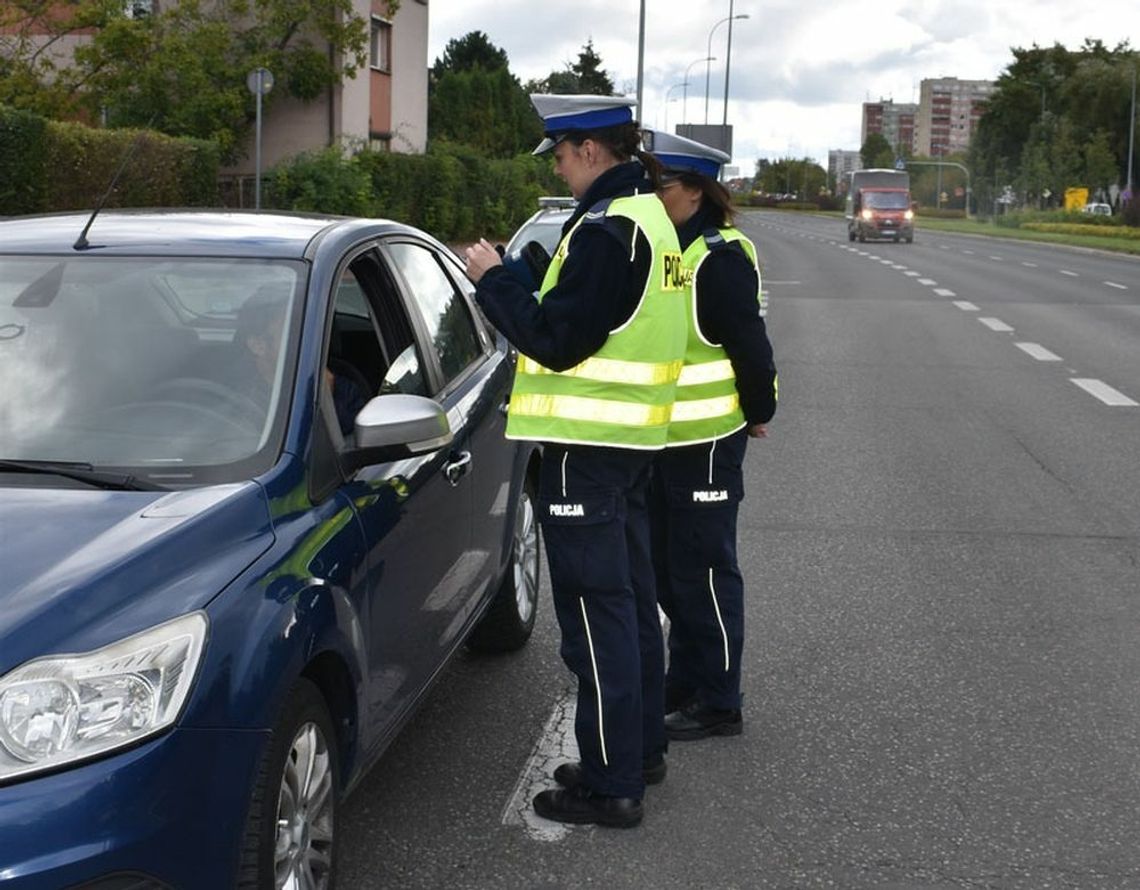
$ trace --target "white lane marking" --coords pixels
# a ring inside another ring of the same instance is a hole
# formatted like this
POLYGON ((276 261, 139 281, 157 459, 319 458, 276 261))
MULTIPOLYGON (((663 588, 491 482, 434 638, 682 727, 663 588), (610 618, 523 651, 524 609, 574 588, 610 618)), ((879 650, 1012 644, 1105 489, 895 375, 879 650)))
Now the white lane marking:
POLYGON ((925 286, 933 286, 937 284, 937 281, 927 278, 920 278, 916 280, 921 284, 925 286))
POLYGON ((1037 268, 1037 264, 1032 262, 1022 261, 1020 265, 1031 268, 1037 268))
POLYGON ((947 250, 951 248, 947 245, 941 244, 943 245, 938 245, 940 249, 945 250, 947 250))
POLYGON ((869 259, 877 261, 881 258, 877 255, 871 254, 866 255, 869 259))
POLYGON ((988 258, 994 261, 1000 261, 998 262, 1004 261, 1002 257, 1000 256, 996 256, 992 255, 988 258))
POLYGON ((973 303, 968 301, 954 301, 953 304, 958 308, 964 311, 979 311, 979 307, 973 303))
POLYGON ((1060 274, 1072 277, 1079 277, 1078 273, 1063 269, 1060 270, 1060 274))
POLYGON ((880 259, 879 261, 880 263, 885 265, 892 266, 893 264, 892 260, 886 259, 880 259))
POLYGON ((955 292, 949 289, 943 288, 935 288, 934 293, 940 296, 946 297, 950 297, 957 296, 955 292))
POLYGON ((912 270, 904 272, 905 275, 911 277, 916 277, 922 274, 922 273, 912 270))
POLYGON ((1102 282, 1107 286, 1123 290, 1127 290, 1129 286, 1110 281, 1102 282))
POLYGON ((1113 406, 1136 407, 1140 404, 1125 395, 1107 384, 1097 379, 1083 378, 1070 378, 1072 382, 1097 398, 1107 405, 1113 406))
POLYGON ((580 759, 574 731, 574 723, 576 712, 576 694, 568 692, 556 701, 551 715, 526 764, 516 786, 503 811, 501 819, 502 825, 520 825, 530 838, 543 841, 559 841, 569 833, 569 826, 540 818, 534 812, 531 801, 538 792, 555 786, 552 777, 554 768, 562 762, 580 759))
POLYGON ((904 271, 908 268, 904 265, 896 264, 891 264, 891 268, 897 270, 904 271))
POLYGON ((997 332, 1012 332, 1014 329, 998 318, 990 317, 981 317, 977 320, 990 329, 997 332))
POLYGON ((966 250, 962 250, 963 254, 969 255, 973 255, 975 251, 966 249, 966 250))
POLYGON ((774 280, 764 279, 764 285, 798 285, 802 283, 800 280, 774 280))
POLYGON ((1061 357, 1050 351, 1039 344, 1030 342, 1018 342, 1014 344, 1020 349, 1032 357, 1040 361, 1062 361, 1061 357))

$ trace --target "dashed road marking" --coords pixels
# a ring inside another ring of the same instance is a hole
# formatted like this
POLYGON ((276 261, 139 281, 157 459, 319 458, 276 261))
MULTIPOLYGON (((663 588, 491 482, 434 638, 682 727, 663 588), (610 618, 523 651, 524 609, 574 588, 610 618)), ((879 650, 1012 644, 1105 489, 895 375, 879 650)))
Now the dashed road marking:
POLYGON ((937 281, 927 278, 918 278, 917 282, 925 286, 933 286, 937 284, 937 281))
POLYGON ((1040 361, 1062 361, 1061 357, 1052 352, 1039 344, 1030 342, 1018 342, 1014 345, 1032 357, 1040 361))
POLYGON ((916 277, 921 275, 922 273, 913 270, 909 270, 903 273, 910 277, 916 277))
POLYGON ((956 296, 956 293, 952 290, 945 288, 935 288, 934 293, 938 295, 944 297, 951 297, 956 296))
POLYGON ((1088 378, 1070 378, 1072 382, 1109 406, 1134 407, 1140 406, 1137 402, 1100 380, 1088 378))
POLYGON ((1037 264, 1032 262, 1022 261, 1020 265, 1031 268, 1037 268, 1037 264))
POLYGON ((953 305, 964 311, 970 311, 972 312, 979 311, 979 307, 970 301, 954 301, 953 305))
POLYGON ((1065 275, 1071 277, 1079 277, 1079 274, 1075 272, 1069 270, 1061 269, 1059 274, 1065 275))
POLYGON ((997 332, 1012 332, 1014 329, 998 318, 990 317, 981 317, 977 320, 990 329, 997 332))
POLYGON ((1129 286, 1118 283, 1110 281, 1102 282, 1107 286, 1123 290, 1127 290, 1129 286))
POLYGON ((996 256, 992 255, 988 258, 994 261, 1000 261, 998 262, 1004 261, 1002 257, 1000 256, 996 256))

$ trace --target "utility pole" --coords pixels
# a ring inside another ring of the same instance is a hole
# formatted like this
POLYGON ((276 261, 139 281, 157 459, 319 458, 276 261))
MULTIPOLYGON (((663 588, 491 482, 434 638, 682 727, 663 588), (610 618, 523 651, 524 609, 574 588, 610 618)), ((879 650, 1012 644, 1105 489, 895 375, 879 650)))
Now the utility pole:
POLYGON ((637 119, 643 123, 644 118, 643 97, 644 40, 645 36, 645 26, 646 4, 645 0, 640 0, 640 7, 638 41, 637 86, 637 119))
POLYGON ((1127 189, 1130 196, 1129 200, 1136 200, 1132 194, 1133 182, 1133 154, 1134 136, 1136 128, 1136 84, 1137 76, 1135 62, 1133 66, 1132 77, 1131 114, 1130 118, 1129 139, 1127 171, 1127 189))

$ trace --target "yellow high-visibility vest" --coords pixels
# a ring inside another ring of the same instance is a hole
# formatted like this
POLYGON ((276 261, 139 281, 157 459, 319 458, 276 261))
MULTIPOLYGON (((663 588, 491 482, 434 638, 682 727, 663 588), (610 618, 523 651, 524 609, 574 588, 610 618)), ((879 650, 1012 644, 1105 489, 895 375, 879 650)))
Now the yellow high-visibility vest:
POLYGON ((557 284, 575 230, 590 213, 628 218, 645 235, 651 249, 650 273, 637 307, 630 319, 610 334, 600 349, 575 367, 559 372, 544 367, 532 358, 520 354, 510 401, 506 434, 508 438, 641 449, 659 449, 665 446, 677 381, 682 368, 687 330, 685 299, 687 290, 681 252, 674 228, 656 194, 648 193, 614 199, 589 211, 559 243, 539 291, 539 300, 557 284))
POLYGON ((755 245, 736 228, 728 227, 719 230, 712 240, 703 235, 695 239, 684 252, 683 261, 691 286, 688 303, 688 335, 684 365, 678 383, 667 443, 671 447, 711 441, 728 435, 742 428, 746 422, 739 400, 733 367, 722 345, 710 341, 700 329, 698 311, 697 274, 701 265, 721 243, 734 241, 740 244, 756 269, 758 284, 760 275, 755 245))

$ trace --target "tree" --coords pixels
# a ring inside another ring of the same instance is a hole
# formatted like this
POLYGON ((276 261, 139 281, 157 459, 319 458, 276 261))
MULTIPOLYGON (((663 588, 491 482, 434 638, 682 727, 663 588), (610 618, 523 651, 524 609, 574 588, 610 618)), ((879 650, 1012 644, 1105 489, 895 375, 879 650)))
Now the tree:
MULTIPOLYGON (((212 139, 219 143, 226 161, 235 159, 254 118, 254 101, 245 84, 252 69, 263 66, 273 72, 278 86, 262 100, 271 104, 285 95, 307 102, 354 73, 367 62, 369 23, 354 13, 352 0, 229 0, 180 0, 152 15, 127 16, 123 0, 73 0, 52 4, 44 0, 15 0, 26 6, 52 7, 52 40, 84 28, 95 28, 89 39, 76 47, 72 64, 47 70, 41 57, 26 51, 17 64, 34 71, 46 97, 62 93, 73 108, 83 109, 93 120, 103 115, 111 126, 149 126, 169 134, 212 139)), ((388 0, 389 13, 394 12, 400 0, 388 0)))
POLYGON ((1107 196, 1109 186, 1118 182, 1120 167, 1110 145, 1110 133, 1099 129, 1086 144, 1083 151, 1085 166, 1086 182, 1094 188, 1102 191, 1107 196))
POLYGON ((487 71, 510 68, 506 51, 491 43, 489 38, 483 31, 472 31, 460 38, 449 40, 442 54, 431 66, 431 80, 434 85, 445 73, 459 73, 473 70, 477 68, 487 71))
POLYGON ((894 166, 895 154, 886 137, 879 133, 873 133, 868 136, 860 150, 861 158, 864 168, 890 168, 894 166))
POLYGON ((490 157, 508 157, 530 149, 542 138, 542 125, 519 81, 510 73, 508 56, 505 51, 493 45, 483 32, 474 31, 457 40, 451 40, 432 68, 428 115, 428 135, 430 141, 443 140, 469 146, 490 157))
POLYGON ((553 72, 544 79, 528 81, 527 92, 604 95, 609 96, 615 94, 613 81, 601 67, 602 60, 594 49, 591 38, 584 46, 579 54, 577 62, 567 65, 563 70, 553 72))

